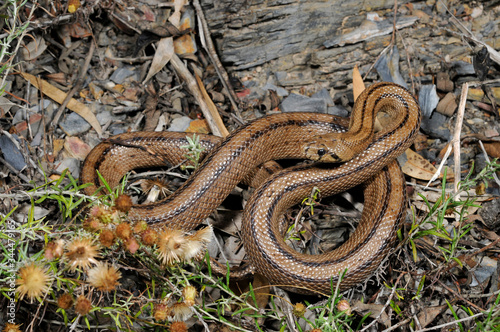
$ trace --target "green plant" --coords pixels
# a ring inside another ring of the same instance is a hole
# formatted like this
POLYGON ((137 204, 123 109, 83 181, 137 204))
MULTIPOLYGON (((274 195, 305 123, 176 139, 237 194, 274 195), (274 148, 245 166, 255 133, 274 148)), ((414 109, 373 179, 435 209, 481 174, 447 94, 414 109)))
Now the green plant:
POLYGON ((201 155, 204 150, 203 146, 201 146, 200 141, 200 137, 193 133, 193 137, 186 136, 188 144, 180 147, 188 150, 185 156, 191 163, 191 165, 182 165, 181 170, 192 169, 196 170, 199 166, 201 155))
POLYGON ((303 205, 310 208, 310 211, 311 215, 314 215, 314 206, 318 204, 319 197, 320 191, 317 187, 314 187, 311 192, 310 196, 303 199, 301 203, 303 205))
POLYGON ((341 301, 345 301, 339 291, 339 287, 347 272, 347 269, 341 272, 336 285, 332 281, 331 286, 331 294, 326 301, 320 305, 309 306, 309 310, 315 310, 317 314, 314 322, 308 320, 304 318, 310 325, 313 328, 319 329, 324 332, 337 331, 355 331, 359 330, 364 322, 368 318, 369 313, 362 317, 356 328, 352 327, 354 320, 354 315, 350 314, 350 309, 343 310, 339 310, 341 301))
POLYGON ((459 242, 472 228, 474 224, 464 222, 470 208, 481 206, 474 204, 476 198, 469 193, 470 189, 476 186, 480 183, 487 185, 487 180, 493 178, 493 174, 500 169, 500 165, 495 160, 491 162, 474 177, 472 177, 473 167, 464 180, 459 183, 458 189, 458 193, 448 194, 446 190, 446 168, 443 176, 441 194, 440 198, 432 205, 425 196, 419 194, 427 206, 429 213, 418 223, 414 213, 412 225, 409 231, 408 240, 411 247, 414 260, 417 261, 417 249, 415 243, 416 239, 431 235, 438 237, 449 242, 448 247, 440 246, 439 247, 446 262, 453 260, 462 267, 461 261, 456 256, 457 251, 463 248, 459 247, 459 242), (452 213, 456 213, 459 216, 450 233, 446 228, 445 217, 452 213), (464 200, 455 200, 458 194, 465 191, 467 195, 464 200), (428 229, 421 230, 422 226, 427 224, 433 226, 428 229))
POLYGON ((22 39, 26 33, 34 12, 35 12, 36 1, 34 2, 27 19, 24 23, 18 25, 19 14, 27 2, 27 0, 20 1, 12 0, 7 0, 0 9, 4 22, 2 31, 7 31, 7 36, 0 41, 0 75, 2 75, 0 86, 0 96, 5 92, 5 82, 9 72, 12 67, 11 63, 21 44, 22 39), (17 43, 12 51, 8 50, 12 48, 12 45, 17 38, 17 43), (5 57, 10 57, 5 61, 5 57))
MULTIPOLYGON (((478 319, 475 320, 476 326, 476 332, 487 332, 491 331, 500 332, 500 293, 499 291, 494 303, 488 311, 484 312, 485 319, 482 322, 478 319)), ((467 312, 472 316, 474 315, 468 307, 467 312)))

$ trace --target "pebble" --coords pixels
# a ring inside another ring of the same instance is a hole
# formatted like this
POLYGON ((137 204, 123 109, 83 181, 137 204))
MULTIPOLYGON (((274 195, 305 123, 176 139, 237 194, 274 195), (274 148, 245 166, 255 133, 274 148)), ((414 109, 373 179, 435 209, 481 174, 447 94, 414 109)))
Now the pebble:
POLYGON ((327 109, 327 104, 325 100, 321 98, 310 98, 306 96, 301 95, 292 93, 282 101, 280 107, 283 112, 311 112, 326 113, 327 109))
MULTIPOLYGON (((69 136, 75 136, 83 133, 90 130, 91 126, 86 120, 76 113, 70 112, 59 124, 60 128, 69 136)), ((114 116, 111 111, 105 110, 97 113, 96 117, 100 124, 104 125, 110 121, 122 119, 126 116, 125 115, 119 116, 114 116)))
POLYGON ((65 169, 69 169, 68 170, 74 178, 79 178, 80 172, 81 161, 75 158, 64 158, 59 164, 56 168, 56 172, 62 173, 65 169))
POLYGON ((423 85, 420 90, 418 99, 422 112, 423 117, 431 117, 434 110, 437 106, 439 102, 439 98, 436 91, 436 86, 432 84, 433 85, 423 85))
POLYGON ((487 256, 483 256, 479 265, 479 266, 474 269, 474 273, 472 275, 473 278, 470 287, 476 286, 482 283, 492 276, 497 270, 497 266, 498 264, 496 260, 492 259, 487 256))
POLYGON ((65 135, 74 136, 83 133, 89 130, 91 126, 86 120, 79 115, 73 112, 69 113, 59 124, 60 128, 67 134, 65 135))
POLYGON ((190 118, 186 116, 182 116, 173 119, 167 131, 182 132, 184 132, 189 126, 191 122, 190 118))
POLYGON ((441 99, 436 107, 436 111, 447 116, 451 117, 454 113, 458 106, 456 102, 456 98, 454 94, 450 92, 442 99, 441 99))
POLYGON ((47 115, 49 118, 52 117, 53 109, 53 107, 48 107, 53 104, 50 100, 46 99, 44 99, 42 104, 36 104, 38 105, 32 107, 27 110, 20 108, 16 111, 13 120, 12 119, 12 124, 14 125, 27 120, 28 114, 31 118, 32 115, 36 113, 40 113, 41 110, 46 110, 50 112, 47 115))
POLYGON ((140 77, 139 78, 139 73, 136 71, 134 67, 120 67, 114 71, 110 78, 110 80, 116 83, 117 84, 123 84, 127 78, 128 78, 134 75, 137 76, 133 79, 136 81, 139 81, 140 77))
MULTIPOLYGON (((7 135, 0 135, 0 150, 2 153, 5 160, 13 167, 18 171, 22 171, 27 165, 22 154, 15 144, 11 140, 7 135)), ((17 139, 17 135, 12 135, 13 138, 17 139)))
POLYGON ((422 119, 421 128, 423 132, 433 137, 439 138, 446 141, 450 139, 450 132, 444 125, 448 119, 445 115, 435 112, 431 117, 427 116, 423 116, 422 119))
POLYGON ((392 51, 392 56, 389 56, 389 52, 382 55, 375 65, 375 68, 383 81, 396 83, 407 88, 407 84, 401 75, 399 71, 399 52, 397 46, 395 45, 392 51))
POLYGON ((327 112, 329 114, 344 117, 348 117, 349 113, 343 106, 335 106, 331 107, 328 107, 327 112))
POLYGON ((451 67, 455 74, 459 76, 465 76, 474 75, 476 74, 474 68, 472 64, 464 61, 456 61, 454 62, 453 62, 451 67))
POLYGON ((266 83, 266 85, 261 89, 265 91, 270 90, 271 90, 275 91, 279 97, 285 97, 289 95, 289 92, 285 89, 281 87, 279 87, 271 83, 266 83))
POLYGON ((327 105, 327 106, 331 107, 335 105, 335 104, 329 93, 327 89, 324 88, 322 89, 314 94, 313 94, 311 98, 315 98, 324 99, 327 105))

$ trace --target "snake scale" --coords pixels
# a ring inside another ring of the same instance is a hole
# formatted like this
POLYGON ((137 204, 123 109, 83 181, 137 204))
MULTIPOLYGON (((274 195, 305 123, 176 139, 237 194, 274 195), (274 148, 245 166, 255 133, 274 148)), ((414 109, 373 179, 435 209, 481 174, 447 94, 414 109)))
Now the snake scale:
MULTIPOLYGON (((242 238, 247 255, 254 269, 268 278, 271 283, 302 293, 329 292, 331 283, 338 281, 339 273, 348 269, 340 288, 347 289, 366 279, 377 267, 396 241, 396 232, 406 215, 406 194, 404 177, 395 159, 411 145, 420 127, 420 109, 416 100, 407 90, 393 83, 375 83, 358 97, 349 121, 332 115, 312 113, 283 113, 267 116, 240 127, 224 140, 210 135, 201 135, 200 142, 207 152, 200 167, 169 197, 159 202, 143 205, 134 205, 129 213, 131 221, 146 220, 149 224, 191 230, 198 226, 217 208, 233 189, 251 170, 269 160, 297 158, 325 162, 347 161, 334 166, 321 163, 288 168, 273 175, 255 190, 245 208, 243 221, 242 238), (346 243, 333 251, 318 255, 308 255, 295 252, 286 245, 278 226, 280 219, 286 210, 309 195, 313 188, 319 188, 322 197, 339 193, 364 182, 365 207, 358 226, 346 243), (379 111, 390 114, 393 119, 391 124, 374 133, 374 118, 379 111)), ((169 164, 176 165, 183 161, 186 150, 179 147, 187 144, 186 133, 162 132, 134 132, 117 135, 97 145, 87 156, 82 170, 81 182, 93 184, 84 190, 91 195, 102 184, 96 173, 97 169, 112 188, 118 185, 122 177, 131 170, 169 164)))

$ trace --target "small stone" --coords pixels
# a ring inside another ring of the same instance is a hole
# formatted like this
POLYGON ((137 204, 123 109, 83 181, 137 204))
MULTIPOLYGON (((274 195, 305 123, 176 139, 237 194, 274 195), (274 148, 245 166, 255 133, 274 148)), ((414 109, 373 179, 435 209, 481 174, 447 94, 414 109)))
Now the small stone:
POLYGON ((80 170, 80 160, 79 160, 75 158, 66 158, 60 162, 56 169, 57 172, 62 173, 66 168, 71 173, 74 178, 79 178, 80 170))
POLYGON ((327 109, 326 103, 324 99, 316 98, 310 98, 305 96, 292 93, 287 97, 283 100, 280 107, 283 112, 311 112, 326 113, 327 109))
POLYGON ((327 105, 328 106, 330 107, 335 105, 333 100, 331 97, 329 91, 324 88, 312 95, 312 98, 317 98, 324 99, 327 105))
POLYGON ((90 146, 82 141, 80 138, 73 136, 67 136, 64 143, 64 147, 66 152, 68 152, 71 157, 83 161, 88 154, 91 150, 90 146))
POLYGON ((436 86, 439 91, 447 92, 451 92, 454 91, 454 84, 451 80, 449 74, 444 72, 438 72, 436 76, 436 86))
POLYGON ((64 131, 66 135, 71 136, 75 136, 85 132, 89 130, 91 126, 86 120, 76 113, 72 112, 65 117, 59 124, 60 128, 64 131))
MULTIPOLYGON (((197 50, 197 45, 193 38, 192 34, 186 34, 179 37, 174 40, 174 46, 176 54, 194 54, 197 50)), ((179 29, 181 31, 190 28, 194 31, 196 26, 196 19, 194 14, 194 10, 190 8, 186 8, 182 15, 180 22, 179 29)))
POLYGON ((382 79, 382 81, 393 82, 403 86, 403 87, 407 88, 407 85, 404 79, 401 75, 399 71, 399 61, 400 57, 398 49, 395 44, 393 48, 392 52, 384 53, 375 64, 375 68, 382 79))
POLYGON ((174 98, 172 102, 172 108, 177 111, 180 112, 182 112, 182 102, 181 98, 174 98))
POLYGON ((454 113, 458 106, 455 99, 455 95, 451 92, 444 97, 444 98, 440 100, 436 108, 436 111, 447 116, 451 117, 454 113))
POLYGON ((138 73, 135 69, 134 67, 120 67, 114 71, 110 78, 110 80, 116 83, 117 84, 123 84, 125 80, 133 75, 136 75, 135 81, 139 81, 139 77, 138 73))
POLYGON ((423 85, 419 92, 419 101, 423 117, 430 117, 439 102, 439 98, 437 94, 435 85, 423 85))
POLYGON ((188 128, 191 121, 190 117, 184 116, 180 116, 182 117, 174 118, 172 121, 169 128, 166 130, 168 131, 183 132, 188 128))
POLYGON ((435 112, 432 116, 433 117, 423 116, 422 119, 421 129, 427 134, 431 137, 438 138, 445 140, 448 140, 450 137, 450 132, 444 125, 448 119, 445 115, 435 112))
MULTIPOLYGON (((7 135, 0 135, 0 150, 2 153, 5 160, 13 167, 18 171, 22 171, 27 165, 21 152, 17 147, 11 140, 7 135)), ((12 137, 17 139, 16 135, 12 135, 12 137)))
POLYGON ((271 90, 276 91, 277 95, 280 97, 285 97, 289 95, 289 92, 285 89, 281 87, 277 87, 276 85, 270 83, 266 83, 266 85, 261 89, 265 91, 267 90, 271 90))
POLYGON ((102 96, 104 94, 104 90, 96 84, 94 82, 90 82, 89 85, 89 89, 91 93, 95 100, 99 100, 102 96))
POLYGON ((457 61, 452 63, 452 69, 454 73, 458 76, 463 76, 474 75, 476 74, 474 69, 473 64, 463 61, 457 61))
POLYGON ((495 129, 497 128, 489 128, 484 131, 484 135, 487 137, 492 138, 490 137, 495 137, 499 136, 499 134, 497 130, 495 129))
POLYGON ((496 260, 492 259, 487 256, 483 256, 481 260, 479 266, 474 268, 473 279, 469 287, 477 286, 479 282, 481 284, 487 280, 497 271, 497 267, 498 263, 496 260))
POLYGON ((343 117, 347 117, 349 114, 349 113, 343 106, 339 106, 335 105, 337 106, 328 107, 327 112, 329 114, 343 117))

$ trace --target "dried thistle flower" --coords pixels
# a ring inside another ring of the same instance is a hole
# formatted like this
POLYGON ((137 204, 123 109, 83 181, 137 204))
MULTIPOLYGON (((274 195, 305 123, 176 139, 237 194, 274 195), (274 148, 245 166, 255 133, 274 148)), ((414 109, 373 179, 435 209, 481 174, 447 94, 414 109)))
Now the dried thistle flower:
POLYGON ((117 281, 121 278, 121 274, 116 267, 107 263, 99 263, 98 265, 92 268, 87 271, 88 278, 88 282, 94 287, 99 290, 104 292, 108 292, 117 289, 115 288, 121 284, 117 281))
POLYGON ((157 243, 158 239, 158 232, 155 230, 151 228, 147 228, 146 230, 142 232, 141 237, 143 245, 152 246, 157 243))
POLYGON ((188 331, 186 323, 182 321, 176 321, 171 323, 169 331, 172 332, 186 332, 188 331))
POLYGON ((179 230, 165 229, 159 235, 158 243, 159 257, 163 262, 164 264, 171 265, 175 262, 183 261, 184 257, 184 252, 187 241, 185 236, 183 232, 179 230))
POLYGON ((139 243, 137 241, 134 237, 132 237, 127 240, 126 240, 124 244, 125 244, 126 248, 130 253, 134 254, 140 247, 139 243))
POLYGON ((120 218, 119 214, 115 211, 111 210, 109 207, 105 206, 96 206, 98 205, 91 207, 90 213, 91 217, 93 217, 99 219, 102 223, 107 224, 115 222, 119 222, 120 218))
POLYGON ((104 229, 99 236, 99 241, 104 247, 108 248, 112 246, 114 243, 115 237, 114 232, 108 229, 104 229))
POLYGON ((48 260, 51 260, 60 258, 63 254, 64 248, 64 240, 60 239, 58 240, 52 241, 48 243, 45 247, 44 257, 48 260))
POLYGON ((167 304, 162 303, 158 303, 154 305, 153 318, 157 321, 164 321, 168 319, 168 318, 171 314, 171 308, 166 305, 167 304))
POLYGON ((77 299, 75 305, 75 312, 80 315, 84 316, 88 314, 92 308, 92 304, 90 300, 83 295, 80 295, 77 299))
POLYGON ((79 237, 74 239, 68 243, 66 257, 68 261, 70 271, 74 271, 78 268, 85 270, 89 268, 91 264, 98 264, 96 259, 99 255, 98 248, 94 243, 93 239, 84 237, 79 237))
POLYGON ((101 222, 98 218, 92 217, 88 217, 83 223, 83 225, 82 225, 85 230, 92 231, 96 231, 102 229, 104 225, 101 222))
POLYGON ((211 226, 210 226, 200 230, 192 235, 185 235, 181 230, 176 230, 166 229, 159 234, 158 244, 159 256, 162 259, 164 264, 170 265, 176 262, 188 260, 197 257, 211 240, 213 232, 211 226))
POLYGON ((124 222, 122 223, 121 223, 117 226, 115 231, 118 238, 125 240, 129 239, 131 235, 131 228, 129 223, 124 222))
POLYGON ((188 245, 187 245, 185 250, 184 259, 187 260, 194 258, 198 259, 202 256, 203 252, 206 248, 207 244, 211 241, 213 234, 213 230, 212 226, 208 226, 195 232, 194 234, 187 236, 188 241, 188 245))
POLYGON ((195 287, 193 286, 185 286, 182 291, 182 295, 184 299, 184 303, 189 306, 193 306, 195 303, 195 299, 197 295, 197 291, 195 287))
POLYGON ((337 308, 339 311, 343 311, 347 314, 345 315, 351 315, 351 307, 348 301, 344 299, 342 300, 340 300, 337 304, 337 308))
POLYGON ((132 206, 132 200, 129 195, 121 194, 114 200, 115 207, 118 211, 125 212, 125 213, 129 211, 132 206))
POLYGON ((189 306, 187 304, 183 303, 175 303, 172 307, 173 320, 176 321, 184 321, 191 317, 193 313, 189 306))
POLYGON ((133 233, 136 234, 140 234, 147 230, 149 227, 146 221, 143 220, 136 223, 133 228, 133 233))
POLYGON ((148 194, 148 202, 155 201, 159 198, 165 198, 173 192, 170 188, 170 182, 160 179, 145 179, 141 181, 141 188, 144 193, 148 194), (155 198, 149 198, 150 194, 154 194, 155 198))
POLYGON ((306 311, 306 306, 302 303, 296 303, 293 308, 293 314, 297 317, 303 317, 306 311))
POLYGON ((74 301, 72 296, 68 293, 65 293, 60 296, 59 297, 57 300, 58 307, 59 307, 66 310, 70 308, 73 304, 74 301))
POLYGON ((2 332, 22 332, 20 328, 21 324, 6 323, 2 332))
POLYGON ((43 268, 32 262, 18 269, 18 273, 19 277, 16 281, 17 286, 17 291, 21 300, 26 295, 30 298, 31 302, 34 298, 39 299, 43 296, 49 291, 53 278, 50 272, 49 273, 47 268, 43 267, 43 268))

